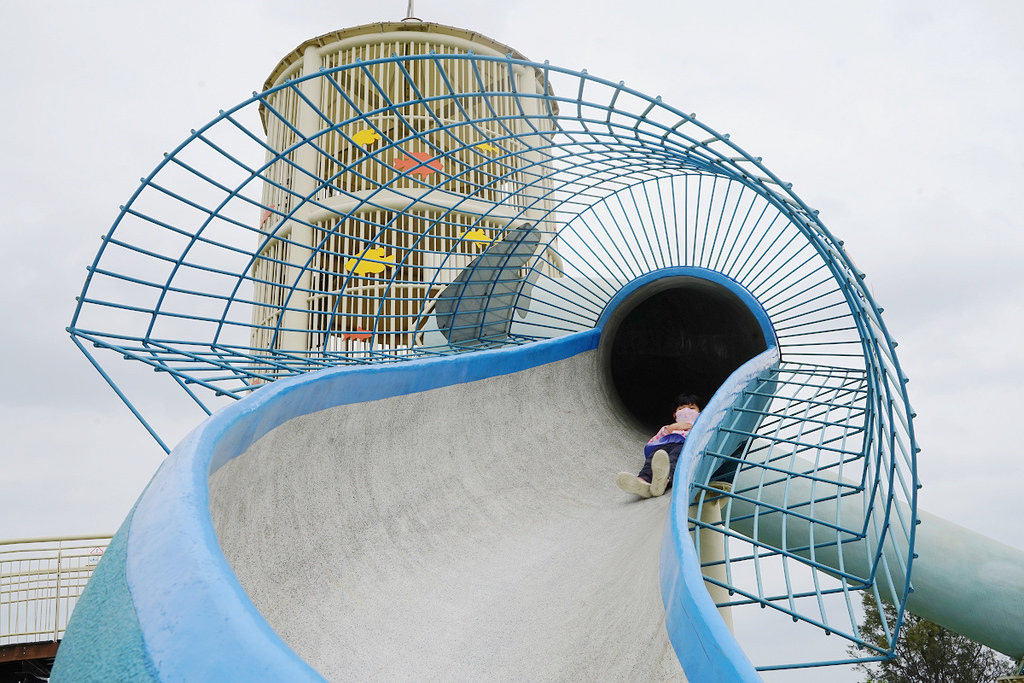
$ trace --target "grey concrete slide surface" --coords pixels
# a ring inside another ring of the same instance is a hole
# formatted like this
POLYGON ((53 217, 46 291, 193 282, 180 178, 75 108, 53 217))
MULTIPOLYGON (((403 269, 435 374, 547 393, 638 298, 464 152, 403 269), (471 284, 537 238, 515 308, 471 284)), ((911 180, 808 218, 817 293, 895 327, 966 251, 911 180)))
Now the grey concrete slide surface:
POLYGON ((659 585, 658 555, 670 496, 640 501, 620 491, 613 482, 618 470, 638 470, 645 436, 618 416, 600 378, 594 350, 568 359, 509 375, 316 412, 284 423, 215 473, 210 482, 212 516, 223 551, 258 610, 296 652, 330 681, 679 681, 685 679, 667 635, 659 585))

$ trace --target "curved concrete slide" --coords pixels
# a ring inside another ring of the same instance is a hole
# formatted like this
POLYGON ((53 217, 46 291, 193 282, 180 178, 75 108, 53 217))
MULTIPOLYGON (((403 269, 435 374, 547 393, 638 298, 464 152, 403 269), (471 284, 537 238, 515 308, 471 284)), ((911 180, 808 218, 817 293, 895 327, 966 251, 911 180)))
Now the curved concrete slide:
MULTIPOLYGON (((620 418, 601 378, 597 349, 600 329, 546 342, 417 362, 323 371, 276 383, 216 414, 186 438, 161 467, 112 545, 122 550, 103 560, 76 611, 54 670, 54 681, 105 681, 110 671, 136 670, 136 681, 512 680, 686 680, 672 642, 687 642, 681 660, 696 659, 699 680, 757 680, 757 676, 721 622, 714 625, 726 637, 705 637, 705 621, 722 621, 705 590, 674 605, 662 601, 666 555, 679 549, 662 543, 671 496, 639 501, 616 488, 614 473, 638 468, 645 435, 620 418)), ((668 558, 677 573, 685 553, 668 558)))
POLYGON ((614 473, 636 468, 644 439, 608 412, 592 353, 513 374, 368 402, 340 406, 290 420, 270 433, 211 477, 211 506, 220 544, 246 591, 270 624, 301 657, 328 679, 415 680, 680 680, 683 676, 665 631, 658 577, 659 546, 669 498, 639 502, 615 488, 614 473))

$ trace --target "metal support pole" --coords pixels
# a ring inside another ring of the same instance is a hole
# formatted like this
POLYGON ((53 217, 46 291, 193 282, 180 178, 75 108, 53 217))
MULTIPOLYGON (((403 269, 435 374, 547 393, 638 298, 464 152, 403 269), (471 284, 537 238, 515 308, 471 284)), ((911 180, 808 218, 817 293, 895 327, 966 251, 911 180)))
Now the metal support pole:
MULTIPOLYGON (((691 535, 698 539, 698 553, 705 578, 727 585, 725 554, 725 538, 724 534, 714 532, 704 527, 699 534, 694 530, 691 535)), ((722 521, 721 508, 727 497, 702 490, 700 499, 690 507, 690 518, 694 517, 700 508, 700 522, 709 526, 720 526, 722 521)), ((713 601, 718 605, 730 601, 728 590, 720 585, 705 580, 705 586, 713 601)), ((731 607, 726 606, 717 608, 730 630, 734 632, 734 628, 731 607)))
MULTIPOLYGON (((308 303, 311 275, 308 263, 312 257, 313 233, 307 219, 310 207, 304 200, 301 208, 296 214, 297 221, 290 221, 288 236, 291 242, 289 253, 289 281, 294 282, 294 289, 282 318, 282 349, 302 354, 310 349, 308 303)), ((307 143, 295 151, 295 161, 297 168, 293 173, 292 192, 300 198, 310 197, 318 188, 317 149, 307 143)), ((303 103, 300 109, 297 125, 300 134, 308 140, 315 137, 322 127, 322 121, 315 110, 303 103)), ((303 82, 301 86, 302 95, 314 106, 319 107, 321 98, 321 79, 315 78, 303 82)), ((304 52, 303 75, 316 74, 321 67, 321 59, 316 46, 308 46, 304 52)))

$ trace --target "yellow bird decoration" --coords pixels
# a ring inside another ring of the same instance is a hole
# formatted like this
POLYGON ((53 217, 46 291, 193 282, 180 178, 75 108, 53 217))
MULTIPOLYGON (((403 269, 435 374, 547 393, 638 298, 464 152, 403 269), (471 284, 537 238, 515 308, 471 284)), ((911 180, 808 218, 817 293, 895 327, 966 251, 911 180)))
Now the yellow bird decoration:
POLYGON ((477 242, 478 246, 486 248, 493 240, 480 228, 475 228, 464 232, 461 236, 462 239, 468 241, 477 242))
POLYGON ((370 129, 363 129, 352 135, 352 140, 356 143, 362 146, 367 146, 376 141, 381 139, 381 135, 370 129))
POLYGON ((493 145, 489 143, 481 143, 474 146, 478 150, 486 152, 496 153, 500 151, 500 149, 493 145))
POLYGON ((347 259, 344 264, 346 272, 350 272, 356 275, 360 275, 375 274, 383 272, 387 267, 394 267, 396 259, 394 255, 387 255, 383 247, 370 248, 368 247, 354 257, 347 259))

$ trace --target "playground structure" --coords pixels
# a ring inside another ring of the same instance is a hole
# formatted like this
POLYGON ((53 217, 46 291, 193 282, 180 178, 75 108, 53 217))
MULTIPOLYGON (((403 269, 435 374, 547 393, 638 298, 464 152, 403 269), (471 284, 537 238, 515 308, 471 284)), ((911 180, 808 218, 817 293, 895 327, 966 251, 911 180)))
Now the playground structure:
MULTIPOLYGON (((125 615, 99 661, 133 670, 144 680, 177 680, 200 667, 226 680, 343 678, 352 671, 402 678, 426 671, 469 677, 561 677, 597 671, 709 680, 757 680, 756 669, 841 663, 804 656, 780 662, 748 662, 726 625, 761 607, 862 648, 866 659, 892 656, 899 619, 883 644, 861 639, 854 606, 862 595, 914 611, 1020 659, 1024 579, 1018 552, 919 514, 913 413, 892 341, 860 272, 814 211, 754 157, 691 115, 613 82, 494 50, 467 51, 466 32, 417 22, 354 28, 310 41, 279 67, 263 91, 196 131, 145 180, 103 241, 69 331, 103 376, 106 359, 131 358, 169 376, 209 415, 217 395, 243 399, 212 417, 175 449, 112 544, 76 622, 97 623, 108 613, 125 615), (613 487, 612 474, 629 466, 680 387, 711 398, 687 445, 672 500, 631 504, 613 487), (591 646, 603 628, 634 633, 609 666, 591 646), (302 629, 303 618, 316 609, 336 616, 329 644, 302 629), (403 653, 393 669, 376 668, 375 646, 403 653), (389 55, 368 45, 427 45, 389 55), (965 551, 938 552, 953 537, 965 551)), ((70 636, 54 675, 82 681, 96 664, 70 636)), ((125 389, 110 383, 168 451, 125 389)))

